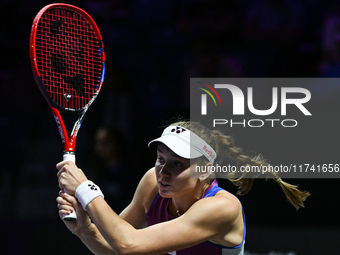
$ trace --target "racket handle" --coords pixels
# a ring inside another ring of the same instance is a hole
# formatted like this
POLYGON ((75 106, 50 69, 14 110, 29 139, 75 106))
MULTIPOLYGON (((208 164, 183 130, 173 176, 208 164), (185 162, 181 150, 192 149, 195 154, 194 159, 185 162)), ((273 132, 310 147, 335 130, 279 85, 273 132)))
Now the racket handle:
POLYGON ((66 214, 63 215, 63 220, 66 221, 76 221, 77 219, 77 215, 75 210, 74 210, 69 214, 68 215, 66 214))
POLYGON ((72 161, 74 164, 76 160, 75 159, 75 153, 73 152, 64 151, 63 158, 64 161, 72 161))
MULTIPOLYGON (((73 152, 64 151, 63 158, 64 161, 73 161, 71 162, 75 163, 75 153, 73 152)), ((73 212, 72 212, 68 215, 64 214, 63 216, 63 220, 68 221, 73 221, 77 220, 77 217, 76 212, 74 209, 73 212)), ((65 189, 64 192, 66 192, 65 189)))

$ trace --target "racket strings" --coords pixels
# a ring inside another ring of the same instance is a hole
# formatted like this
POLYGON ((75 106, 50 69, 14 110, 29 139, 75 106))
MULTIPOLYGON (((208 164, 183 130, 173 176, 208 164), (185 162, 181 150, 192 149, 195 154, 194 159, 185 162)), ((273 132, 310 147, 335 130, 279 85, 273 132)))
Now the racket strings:
POLYGON ((62 107, 69 109, 79 110, 84 108, 99 91, 101 76, 103 65, 101 57, 101 42, 98 38, 91 25, 83 16, 71 10, 62 8, 51 8, 41 16, 37 29, 36 38, 36 53, 37 63, 43 84, 53 100, 62 107))

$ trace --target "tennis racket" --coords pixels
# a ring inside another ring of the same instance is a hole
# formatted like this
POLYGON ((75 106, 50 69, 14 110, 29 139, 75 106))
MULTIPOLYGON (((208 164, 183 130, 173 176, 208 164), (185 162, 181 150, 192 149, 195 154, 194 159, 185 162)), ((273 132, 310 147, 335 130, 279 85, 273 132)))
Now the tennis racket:
MULTIPOLYGON (((48 5, 41 9, 34 19, 32 26, 30 37, 30 56, 33 73, 36 81, 40 89, 52 111, 60 134, 63 147, 63 160, 70 160, 75 162, 75 148, 77 135, 87 111, 97 97, 102 87, 105 71, 105 56, 102 38, 99 30, 93 19, 83 10, 75 6, 64 4, 57 3, 48 5), (76 114, 78 118, 75 122, 70 137, 69 135, 60 112, 76 114)), ((63 216, 64 220, 72 221, 76 219, 75 210, 73 214, 63 216)))

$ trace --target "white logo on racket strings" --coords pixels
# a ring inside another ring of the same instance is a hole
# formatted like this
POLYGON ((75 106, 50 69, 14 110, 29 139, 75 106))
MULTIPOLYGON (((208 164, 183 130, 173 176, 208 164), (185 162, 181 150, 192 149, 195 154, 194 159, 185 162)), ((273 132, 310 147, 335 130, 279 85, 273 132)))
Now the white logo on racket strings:
POLYGON ((64 96, 66 100, 66 101, 70 101, 72 99, 72 95, 68 93, 65 93, 64 96))

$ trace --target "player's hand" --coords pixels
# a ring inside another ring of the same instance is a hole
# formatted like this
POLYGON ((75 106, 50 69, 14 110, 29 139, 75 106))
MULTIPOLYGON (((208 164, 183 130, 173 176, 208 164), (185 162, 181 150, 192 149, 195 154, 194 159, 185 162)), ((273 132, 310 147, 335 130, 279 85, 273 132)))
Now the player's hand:
POLYGON ((81 169, 76 166, 72 161, 62 161, 55 166, 58 170, 57 176, 58 176, 59 187, 66 192, 71 195, 74 195, 75 193, 76 188, 83 182, 87 181, 88 179, 87 178, 81 169))
POLYGON ((63 219, 63 215, 67 215, 74 210, 76 210, 77 217, 77 221, 64 221, 65 224, 71 232, 76 234, 78 230, 79 230, 84 227, 89 225, 91 222, 89 217, 85 211, 83 209, 81 205, 75 197, 68 194, 62 191, 60 191, 58 196, 56 200, 57 202, 57 206, 59 210, 59 215, 61 219, 63 219))

